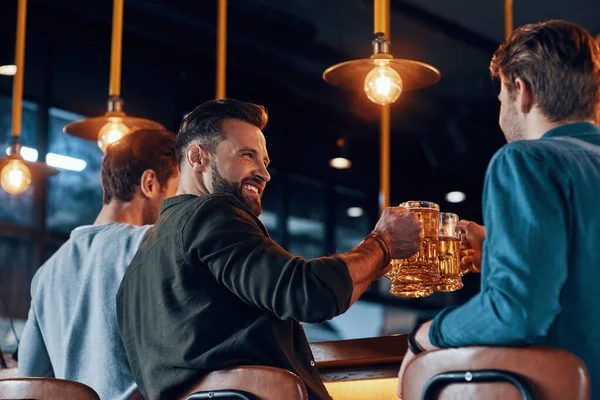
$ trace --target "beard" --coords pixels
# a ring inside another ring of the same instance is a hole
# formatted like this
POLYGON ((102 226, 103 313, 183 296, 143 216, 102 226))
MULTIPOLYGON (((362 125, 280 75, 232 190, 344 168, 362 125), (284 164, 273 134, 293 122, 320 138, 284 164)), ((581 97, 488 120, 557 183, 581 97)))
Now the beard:
POLYGON ((500 117, 499 124, 502 131, 507 141, 511 142, 525 139, 524 131, 522 126, 517 119, 518 115, 516 101, 502 106, 500 113, 500 117))
POLYGON ((225 179, 218 171, 214 162, 211 164, 212 178, 211 182, 213 187, 213 193, 225 193, 233 195, 235 197, 243 204, 257 217, 261 215, 262 209, 261 200, 259 199, 248 197, 243 192, 242 183, 231 182, 225 179))

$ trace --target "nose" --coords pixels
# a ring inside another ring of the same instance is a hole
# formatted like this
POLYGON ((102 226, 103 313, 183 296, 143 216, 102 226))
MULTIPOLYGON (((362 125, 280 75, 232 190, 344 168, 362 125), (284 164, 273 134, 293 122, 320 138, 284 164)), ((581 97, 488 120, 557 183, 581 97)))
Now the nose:
POLYGON ((270 181, 271 180, 271 176, 266 167, 263 167, 261 171, 259 171, 259 175, 260 177, 265 183, 270 181))
POLYGON ((271 176, 267 169, 267 167, 262 163, 260 163, 256 175, 256 177, 265 182, 265 183, 270 181, 271 180, 271 176))

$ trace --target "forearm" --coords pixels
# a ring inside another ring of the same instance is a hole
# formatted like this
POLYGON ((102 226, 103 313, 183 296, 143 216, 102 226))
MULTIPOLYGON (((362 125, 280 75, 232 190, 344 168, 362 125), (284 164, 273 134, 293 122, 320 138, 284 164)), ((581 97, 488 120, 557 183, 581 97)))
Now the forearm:
POLYGON ((386 267, 388 262, 387 257, 380 243, 371 237, 368 237, 352 250, 338 256, 346 263, 353 285, 353 292, 351 300, 352 305, 365 292, 374 279, 378 279, 381 275, 382 269, 386 267))
POLYGON ((349 306, 352 306, 362 295, 369 287, 372 281, 365 281, 362 283, 353 285, 353 290, 352 295, 349 306))
POLYGON ((514 298, 496 290, 488 289, 473 298, 463 306, 457 308, 444 310, 434 319, 430 330, 429 339, 434 346, 441 347, 461 347, 473 345, 510 345, 515 346, 524 345, 532 341, 539 327, 531 325, 531 318, 527 318, 527 309, 514 298))

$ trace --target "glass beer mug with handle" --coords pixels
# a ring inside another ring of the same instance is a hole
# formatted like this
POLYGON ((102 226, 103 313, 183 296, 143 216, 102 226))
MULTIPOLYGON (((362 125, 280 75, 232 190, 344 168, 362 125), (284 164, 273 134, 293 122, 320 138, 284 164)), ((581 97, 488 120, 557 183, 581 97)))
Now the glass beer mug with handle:
POLYGON ((459 290, 463 287, 461 276, 460 254, 460 235, 458 227, 458 215, 453 213, 441 212, 439 215, 439 238, 437 250, 438 250, 438 259, 440 275, 440 281, 432 287, 435 291, 448 292, 459 290))
POLYGON ((423 237, 419 251, 408 259, 392 259, 392 270, 385 276, 392 281, 391 294, 401 297, 416 298, 430 296, 433 292, 433 285, 439 281, 440 275, 438 265, 437 254, 439 223, 439 205, 435 203, 426 201, 408 201, 399 205, 416 214, 420 223, 423 237))

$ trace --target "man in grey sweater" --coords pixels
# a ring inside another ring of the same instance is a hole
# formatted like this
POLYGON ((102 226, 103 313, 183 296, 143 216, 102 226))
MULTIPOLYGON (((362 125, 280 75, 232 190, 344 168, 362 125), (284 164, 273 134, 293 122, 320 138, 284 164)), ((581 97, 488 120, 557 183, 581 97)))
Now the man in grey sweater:
POLYGON ((175 135, 164 130, 136 130, 108 148, 102 166, 103 207, 93 225, 81 226, 72 231, 70 238, 35 274, 31 287, 31 305, 19 348, 19 373, 24 376, 41 377, 53 377, 81 382, 91 387, 104 399, 119 400, 128 398, 135 392, 136 387, 118 331, 115 306, 115 297, 125 270, 158 216, 159 208, 163 200, 174 195, 178 186, 179 178, 175 152, 175 135))

